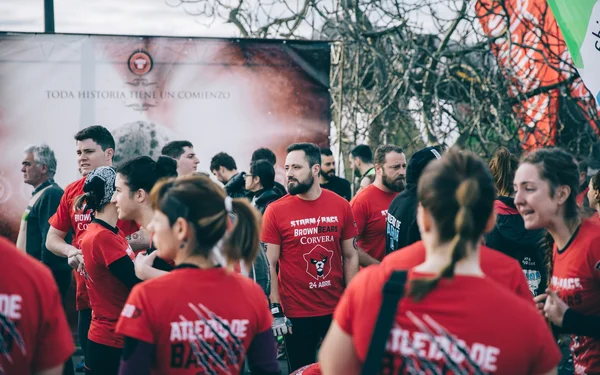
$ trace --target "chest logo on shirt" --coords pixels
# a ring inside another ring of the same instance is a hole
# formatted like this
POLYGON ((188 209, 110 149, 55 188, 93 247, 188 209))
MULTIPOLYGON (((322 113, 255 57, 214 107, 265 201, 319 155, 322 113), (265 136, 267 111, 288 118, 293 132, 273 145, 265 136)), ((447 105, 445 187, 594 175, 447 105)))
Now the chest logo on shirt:
POLYGON ((312 277, 316 280, 321 280, 327 277, 331 271, 331 260, 334 254, 334 252, 325 248, 321 245, 317 245, 309 252, 303 255, 303 257, 306 262, 306 272, 312 277))

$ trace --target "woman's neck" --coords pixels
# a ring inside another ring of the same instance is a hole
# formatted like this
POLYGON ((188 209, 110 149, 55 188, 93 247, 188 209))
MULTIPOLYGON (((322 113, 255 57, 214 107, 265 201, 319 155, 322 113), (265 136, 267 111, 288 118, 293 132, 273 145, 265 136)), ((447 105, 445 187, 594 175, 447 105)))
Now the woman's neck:
POLYGON ((579 218, 572 223, 567 222, 563 219, 558 220, 550 225, 547 229, 559 249, 564 249, 571 239, 577 229, 581 223, 581 219, 579 218))
MULTIPOLYGON (((451 263, 451 242, 440 244, 429 244, 425 241, 426 253, 426 258, 425 262, 415 268, 415 271, 422 273, 439 274, 451 263)), ((464 275, 484 276, 480 266, 479 251, 480 242, 474 245, 468 245, 467 256, 459 261, 455 264, 454 273, 464 275)))
POLYGON ((175 260, 175 265, 186 264, 190 264, 198 266, 201 269, 206 269, 215 267, 215 263, 211 260, 210 260, 205 257, 198 255, 188 255, 178 254, 175 260))
POLYGON ((118 216, 116 212, 112 212, 109 210, 104 210, 100 212, 95 212, 94 217, 95 218, 101 220, 114 227, 116 227, 117 226, 118 216))

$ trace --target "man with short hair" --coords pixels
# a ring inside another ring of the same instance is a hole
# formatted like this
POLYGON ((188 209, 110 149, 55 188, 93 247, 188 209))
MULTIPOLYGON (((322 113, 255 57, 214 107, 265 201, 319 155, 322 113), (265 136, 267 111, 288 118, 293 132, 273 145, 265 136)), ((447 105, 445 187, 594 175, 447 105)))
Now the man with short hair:
POLYGON ((233 198, 245 197, 246 193, 244 189, 245 183, 245 172, 238 173, 236 162, 231 156, 224 152, 220 152, 211 158, 210 169, 220 183, 224 184, 227 195, 233 198))
POLYGON ((382 145, 377 148, 374 159, 376 172, 375 181, 354 197, 350 204, 354 215, 358 231, 358 246, 366 252, 369 256, 360 259, 360 266, 366 266, 380 262, 385 254, 385 237, 387 210, 394 197, 405 188, 406 158, 402 148, 394 145, 382 145))
MULTIPOLYGON (((251 159, 251 163, 252 163, 258 160, 266 160, 276 169, 276 157, 275 153, 271 150, 263 147, 256 150, 252 153, 251 159)), ((288 194, 284 186, 278 182, 274 180, 274 188, 277 193, 281 196, 288 194)))
MULTIPOLYGON (((49 268, 56 284, 64 308, 65 299, 71 283, 72 275, 72 270, 65 258, 59 257, 46 248, 46 239, 50 228, 49 219, 56 211, 64 192, 53 180, 57 167, 57 162, 53 150, 46 144, 28 146, 24 150, 24 157, 21 170, 25 183, 31 185, 34 189, 26 210, 23 215, 17 242, 17 247, 39 260, 49 268)), ((69 357, 65 364, 63 371, 64 375, 74 374, 72 359, 69 357)), ((66 240, 70 243, 70 235, 66 240)))
POLYGON ((161 153, 163 155, 171 157, 177 161, 177 170, 178 176, 183 176, 192 175, 196 172, 199 162, 191 142, 184 140, 179 141, 172 141, 168 143, 162 148, 161 153))
MULTIPOLYGON (((49 220, 50 227, 46 240, 46 247, 57 256, 67 258, 70 266, 75 270, 75 278, 77 285, 76 308, 79 313, 78 321, 79 329, 79 337, 84 356, 87 352, 87 335, 92 317, 90 304, 84 277, 85 271, 82 254, 79 245, 80 241, 85 233, 92 218, 89 212, 76 211, 74 207, 75 199, 84 193, 83 188, 86 176, 95 169, 102 166, 112 166, 115 147, 115 142, 113 137, 107 129, 98 125, 81 129, 74 137, 76 143, 78 159, 78 165, 80 172, 84 177, 70 184, 66 187, 55 214, 49 220), (73 244, 66 243, 65 238, 70 231, 73 231, 73 244)), ((125 222, 120 221, 116 224, 126 236, 132 234, 139 229, 134 222, 125 222)), ((146 248, 148 244, 141 243, 137 244, 130 242, 133 249, 146 248)))
POLYGON ((278 192, 274 190, 274 182, 275 172, 273 167, 268 160, 257 160, 250 165, 250 173, 245 174, 245 188, 248 192, 248 196, 251 200, 252 205, 258 209, 263 214, 269 204, 282 197, 278 192))
POLYGON ((358 254, 354 245, 356 233, 353 215, 349 203, 335 193, 321 188, 318 182, 321 160, 320 148, 310 142, 289 145, 285 166, 289 194, 268 205, 263 218, 261 241, 265 244, 271 272, 271 294, 272 312, 274 316, 273 330, 276 335, 286 334, 286 347, 292 371, 315 362, 316 348, 327 332, 332 319, 332 314, 346 286, 358 271, 358 254), (293 327, 288 330, 290 321, 293 327))
POLYGON ((50 228, 49 219, 55 213, 64 192, 53 180, 57 167, 57 162, 54 153, 46 143, 40 145, 32 145, 25 148, 21 171, 23 174, 25 183, 31 185, 34 189, 27 208, 22 218, 17 244, 19 248, 40 261, 50 268, 55 279, 61 296, 63 300, 71 282, 71 275, 72 271, 65 258, 57 256, 46 248, 46 238, 50 228))
POLYGON ((417 214, 418 199, 417 195, 418 181, 423 171, 431 161, 441 158, 442 148, 439 146, 430 146, 422 149, 413 154, 409 161, 406 171, 406 189, 396 196, 389 205, 386 221, 385 248, 386 255, 390 253, 408 246, 422 239, 421 238, 416 218, 417 214))
POLYGON ((320 186, 325 189, 331 190, 348 201, 351 199, 351 188, 350 183, 348 180, 339 177, 335 175, 335 159, 330 148, 321 148, 321 163, 320 186))
POLYGON ((368 175, 375 175, 375 168, 373 162, 373 155, 371 149, 368 145, 362 144, 356 146, 351 150, 350 155, 350 164, 355 176, 359 178, 362 181, 363 178, 368 175))

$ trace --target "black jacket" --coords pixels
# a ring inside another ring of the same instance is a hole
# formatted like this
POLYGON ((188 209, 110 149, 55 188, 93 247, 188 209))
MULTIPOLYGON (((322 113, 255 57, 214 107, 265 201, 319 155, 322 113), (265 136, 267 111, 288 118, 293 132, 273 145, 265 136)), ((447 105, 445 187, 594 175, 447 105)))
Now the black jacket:
POLYGON ((542 245, 544 234, 544 230, 536 230, 532 231, 525 229, 524 222, 522 218, 516 209, 513 198, 507 197, 497 197, 494 208, 497 214, 497 219, 495 227, 490 233, 485 236, 485 245, 491 248, 510 256, 519 261, 527 279, 532 294, 536 296, 544 292, 546 285, 546 269, 544 257, 544 249, 542 245))
POLYGON ((329 178, 328 182, 324 184, 319 184, 322 188, 330 190, 349 201, 350 201, 352 197, 351 192, 351 186, 349 181, 343 178, 336 176, 334 176, 329 178))
POLYGON ((225 185, 226 194, 232 198, 239 198, 246 197, 245 184, 245 172, 235 174, 225 185))
POLYGON ((418 204, 417 191, 417 184, 408 184, 406 189, 394 198, 388 209, 386 228, 386 254, 390 253, 415 243, 421 239, 419 229, 416 220, 416 213, 418 204))
POLYGON ((282 195, 274 188, 268 189, 261 190, 255 193, 253 197, 248 197, 251 199, 252 203, 261 213, 261 216, 265 211, 267 206, 274 201, 282 197, 282 195))

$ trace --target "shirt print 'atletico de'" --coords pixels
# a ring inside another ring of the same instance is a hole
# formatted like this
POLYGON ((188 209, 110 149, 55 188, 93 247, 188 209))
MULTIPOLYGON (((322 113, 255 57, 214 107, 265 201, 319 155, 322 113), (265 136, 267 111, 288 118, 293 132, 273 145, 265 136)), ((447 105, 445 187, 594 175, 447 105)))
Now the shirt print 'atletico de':
MULTIPOLYGON (((570 307, 579 312, 588 315, 600 315, 600 223, 595 220, 584 220, 580 227, 564 250, 559 252, 555 245, 553 252, 553 266, 551 282, 551 286, 570 307)), ((582 336, 573 335, 571 346, 574 362, 575 374, 593 374, 600 373, 600 340, 582 336)))
POLYGON ((263 218, 261 241, 269 244, 280 245, 279 271, 279 289, 282 306, 286 315, 290 317, 306 317, 327 315, 332 313, 344 289, 343 264, 341 242, 356 237, 357 232, 350 206, 348 202, 331 191, 323 190, 321 196, 314 201, 306 201, 294 196, 288 195, 269 205, 263 218))

